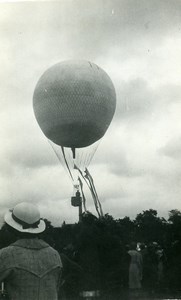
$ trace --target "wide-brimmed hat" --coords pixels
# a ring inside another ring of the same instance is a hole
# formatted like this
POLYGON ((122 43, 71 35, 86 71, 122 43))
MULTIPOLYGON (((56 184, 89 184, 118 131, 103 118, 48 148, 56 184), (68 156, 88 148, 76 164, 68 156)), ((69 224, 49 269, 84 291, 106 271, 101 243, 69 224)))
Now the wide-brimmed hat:
POLYGON ((44 220, 41 219, 39 209, 34 205, 26 202, 22 202, 18 204, 12 209, 5 214, 4 219, 7 224, 15 229, 20 232, 37 234, 42 232, 44 231, 46 226, 44 220))

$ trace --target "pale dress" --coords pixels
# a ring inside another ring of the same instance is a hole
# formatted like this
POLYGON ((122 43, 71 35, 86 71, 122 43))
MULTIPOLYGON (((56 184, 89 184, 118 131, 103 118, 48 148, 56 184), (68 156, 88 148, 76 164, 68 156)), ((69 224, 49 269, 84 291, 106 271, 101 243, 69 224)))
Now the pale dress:
POLYGON ((142 257, 140 253, 138 251, 134 250, 129 250, 128 253, 131 257, 131 259, 129 269, 129 288, 132 289, 139 289, 141 288, 142 272, 142 257))

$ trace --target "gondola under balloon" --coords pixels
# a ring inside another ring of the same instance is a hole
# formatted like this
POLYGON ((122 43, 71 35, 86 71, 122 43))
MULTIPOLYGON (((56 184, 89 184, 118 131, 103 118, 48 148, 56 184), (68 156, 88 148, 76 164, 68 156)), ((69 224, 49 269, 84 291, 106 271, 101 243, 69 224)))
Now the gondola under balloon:
POLYGON ((108 128, 115 112, 116 104, 116 95, 114 86, 110 78, 104 70, 92 62, 79 60, 70 60, 55 64, 43 73, 36 85, 33 97, 33 108, 36 119, 41 129, 50 142, 56 154, 68 171, 73 183, 75 194, 72 198, 72 205, 82 207, 82 199, 86 211, 85 198, 83 188, 83 184, 81 179, 82 177, 90 189, 98 215, 102 216, 102 208, 98 197, 96 191, 93 180, 87 168, 96 150, 100 140, 104 135, 108 128))

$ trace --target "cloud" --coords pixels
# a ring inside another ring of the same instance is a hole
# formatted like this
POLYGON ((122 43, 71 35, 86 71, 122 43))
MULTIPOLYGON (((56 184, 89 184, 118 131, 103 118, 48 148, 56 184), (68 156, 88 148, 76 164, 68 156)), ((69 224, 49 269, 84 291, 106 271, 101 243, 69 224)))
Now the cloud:
POLYGON ((117 105, 115 117, 118 121, 122 121, 120 120, 125 119, 132 118, 141 119, 145 117, 152 112, 154 106, 156 101, 155 96, 155 92, 148 86, 147 82, 142 79, 137 78, 137 79, 126 82, 120 81, 120 82, 116 84, 117 90, 116 88, 117 96, 117 105))
POLYGON ((165 146, 160 149, 160 154, 162 154, 166 156, 176 160, 180 160, 181 158, 181 137, 180 137, 173 139, 169 140, 169 141, 165 146))
MULTIPOLYGON (((0 74, 1 86, 0 117, 1 121, 0 132, 1 145, 0 152, 0 165, 1 169, 0 180, 1 213, 19 201, 26 199, 39 205, 44 215, 56 224, 60 224, 63 219, 73 223, 78 217, 78 211, 70 206, 70 199, 73 190, 72 185, 35 120, 32 105, 33 92, 38 79, 46 69, 57 62, 69 59, 85 59, 95 62, 106 71, 114 83, 118 99, 116 113, 111 125, 102 140, 90 166, 99 195, 102 202, 104 211, 119 217, 126 215, 132 216, 144 209, 154 208, 165 214, 168 209, 180 207, 180 170, 179 161, 181 123, 180 86, 181 71, 179 67, 181 42, 180 37, 180 1, 157 0, 149 1, 145 0, 123 1, 69 0, 69 1, 6 3, 1 4, 0 17, 0 40, 2 46, 0 50, 1 67, 0 74)), ((86 189, 88 210, 95 212, 94 205, 89 193, 86 189)))
POLYGON ((55 164, 56 160, 51 150, 47 140, 42 133, 36 121, 32 111, 32 107, 31 109, 22 107, 14 107, 12 104, 12 107, 6 109, 6 113, 1 113, 1 121, 3 125, 1 129, 1 142, 2 146, 0 151, 4 158, 8 159, 11 166, 16 165, 20 165, 26 167, 36 168, 47 165, 55 164))
POLYGON ((7 176, 7 179, 5 176, 1 177, 1 181, 2 185, 0 207, 2 208, 0 217, 2 218, 2 214, 9 208, 13 207, 16 203, 25 201, 33 203, 39 206, 44 208, 43 213, 46 207, 46 216, 50 219, 52 219, 52 215, 57 212, 59 214, 60 220, 64 220, 69 219, 76 220, 77 215, 75 211, 71 210, 70 198, 72 195, 70 189, 71 185, 68 178, 65 174, 63 169, 58 163, 57 166, 51 166, 53 167, 46 166, 38 170, 36 169, 27 169, 16 167, 11 177, 7 176), (64 206, 60 211, 57 211, 57 204, 59 207, 64 206), (69 216, 68 210, 70 209, 72 212, 69 216), (67 214, 64 214, 64 211, 67 211, 67 214), (49 203, 51 203, 51 208, 49 204, 49 203))

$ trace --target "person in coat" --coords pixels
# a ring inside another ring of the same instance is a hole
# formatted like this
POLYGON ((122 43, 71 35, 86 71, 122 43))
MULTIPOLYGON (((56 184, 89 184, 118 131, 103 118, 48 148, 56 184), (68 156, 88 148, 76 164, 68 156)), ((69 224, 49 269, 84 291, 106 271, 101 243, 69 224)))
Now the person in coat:
POLYGON ((6 213, 4 218, 6 225, 17 237, 17 241, 9 246, 0 250, 0 282, 3 282, 9 298, 7 299, 18 300, 57 300, 62 271, 62 262, 60 256, 56 250, 51 247, 45 242, 39 238, 39 234, 43 232, 46 226, 44 221, 40 217, 40 213, 37 207, 30 203, 23 202, 16 205, 13 210, 6 213))
POLYGON ((131 243, 130 249, 128 252, 129 256, 130 254, 131 259, 129 267, 129 289, 133 290, 131 291, 141 289, 142 271, 142 257, 140 253, 136 250, 137 244, 133 242, 134 243, 131 243))

